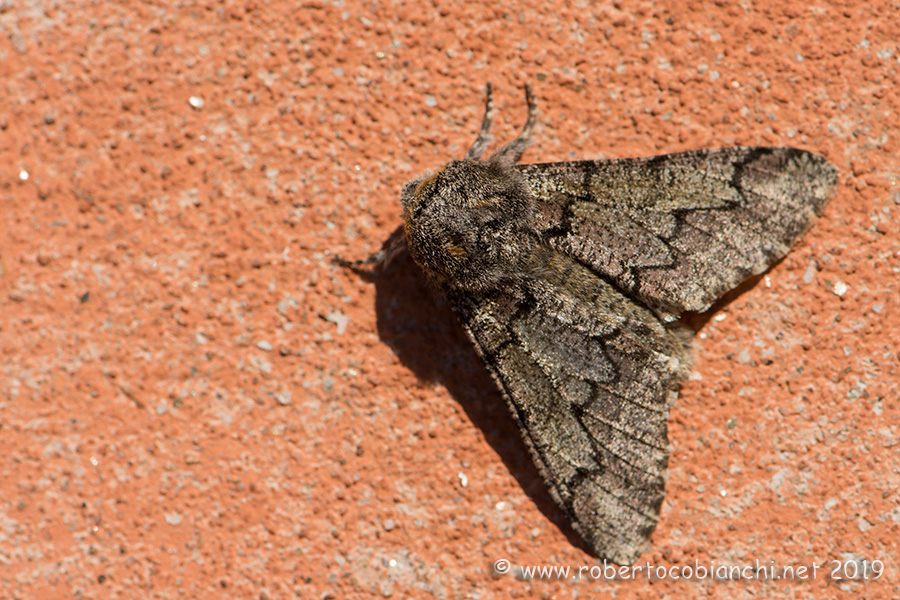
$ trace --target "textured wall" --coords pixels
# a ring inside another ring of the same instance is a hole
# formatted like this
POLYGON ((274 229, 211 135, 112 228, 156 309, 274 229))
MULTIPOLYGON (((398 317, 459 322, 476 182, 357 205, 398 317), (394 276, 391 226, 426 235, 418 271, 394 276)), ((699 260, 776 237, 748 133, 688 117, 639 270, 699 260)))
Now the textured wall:
POLYGON ((898 159, 900 25, 889 3, 749 2, 520 3, 490 8, 478 3, 294 2, 153 3, 0 2, 0 596, 14 598, 244 597, 558 597, 851 598, 900 597, 900 454, 898 159), (698 319, 695 366, 669 418, 671 456, 667 494, 652 548, 638 564, 820 567, 804 581, 621 580, 533 581, 494 573, 493 563, 595 566, 546 490, 498 393, 446 304, 405 259, 379 280, 367 280, 333 264, 332 255, 359 258, 377 249, 400 221, 399 190, 407 179, 463 155, 480 125, 484 82, 494 83, 497 139, 513 137, 526 116, 520 86, 530 81, 543 111, 529 162, 644 155, 727 145, 792 145, 824 154, 842 173, 835 197, 815 227, 785 260, 698 319), (832 561, 884 561, 880 580, 834 581, 832 561))

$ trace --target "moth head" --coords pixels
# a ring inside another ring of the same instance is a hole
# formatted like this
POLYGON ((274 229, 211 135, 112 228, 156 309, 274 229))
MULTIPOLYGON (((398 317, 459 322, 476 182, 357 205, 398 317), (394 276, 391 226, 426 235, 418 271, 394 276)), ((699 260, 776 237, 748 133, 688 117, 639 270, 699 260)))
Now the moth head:
POLYGON ((426 272, 443 282, 462 289, 485 289, 501 284, 505 278, 519 274, 536 238, 533 226, 533 202, 524 180, 514 168, 488 162, 462 160, 451 162, 436 173, 427 173, 407 183, 402 192, 401 201, 403 207, 407 243, 411 256, 426 272))

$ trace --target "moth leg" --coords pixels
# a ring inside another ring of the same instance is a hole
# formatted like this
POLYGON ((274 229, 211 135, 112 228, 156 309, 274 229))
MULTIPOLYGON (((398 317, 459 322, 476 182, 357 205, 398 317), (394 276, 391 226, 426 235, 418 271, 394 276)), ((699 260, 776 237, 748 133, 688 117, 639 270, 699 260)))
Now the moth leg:
POLYGON ((481 128, 475 141, 469 149, 465 157, 466 160, 470 160, 477 161, 483 152, 493 139, 489 132, 492 123, 492 119, 494 112, 494 107, 492 99, 492 87, 489 81, 486 85, 486 105, 481 128))
POLYGON ((525 88, 526 101, 528 108, 528 113, 526 122, 519 136, 496 151, 488 161, 510 166, 517 164, 521 158, 526 148, 533 144, 532 134, 538 119, 538 111, 536 102, 530 85, 526 83, 525 88))
POLYGON ((373 274, 377 271, 385 270, 397 257, 407 250, 405 234, 405 227, 402 225, 397 228, 383 244, 380 250, 365 259, 353 261, 348 261, 339 257, 335 257, 334 261, 341 266, 349 268, 357 272, 362 273, 373 274))

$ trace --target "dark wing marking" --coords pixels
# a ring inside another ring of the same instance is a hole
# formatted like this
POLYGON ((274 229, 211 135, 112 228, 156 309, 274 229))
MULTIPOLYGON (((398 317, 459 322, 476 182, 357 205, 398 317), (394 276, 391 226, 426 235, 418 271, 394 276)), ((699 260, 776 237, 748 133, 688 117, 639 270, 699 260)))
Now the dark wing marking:
POLYGON ((536 218, 540 233, 548 244, 594 269, 669 319, 685 311, 701 311, 745 278, 762 272, 782 257, 822 211, 837 180, 837 171, 821 156, 791 148, 740 147, 680 153, 647 158, 518 165, 536 200, 536 218))
POLYGON ((647 309, 640 306, 573 259, 554 252, 547 269, 537 276, 525 277, 507 288, 481 293, 462 292, 446 285, 444 291, 488 368, 503 391, 549 490, 575 527, 600 556, 628 565, 650 546, 649 537, 656 525, 663 496, 668 455, 667 430, 668 407, 685 366, 685 344, 647 309))

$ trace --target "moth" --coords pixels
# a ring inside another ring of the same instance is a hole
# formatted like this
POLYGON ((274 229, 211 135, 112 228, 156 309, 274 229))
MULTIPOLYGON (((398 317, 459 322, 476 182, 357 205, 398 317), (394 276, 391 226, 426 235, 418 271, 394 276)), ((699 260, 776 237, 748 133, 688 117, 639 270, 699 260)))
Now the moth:
POLYGON ((823 211, 837 181, 837 170, 821 156, 789 147, 732 147, 639 158, 518 165, 539 118, 531 87, 525 87, 528 116, 520 135, 481 161, 489 142, 494 108, 489 84, 481 129, 465 157, 407 182, 400 197, 405 221, 380 253, 348 265, 385 264, 405 249, 433 283, 440 287, 504 396, 551 495, 598 556, 628 566, 649 547, 663 501, 669 452, 667 429, 668 410, 689 367, 689 332, 677 322, 684 313, 702 311, 746 278, 761 273, 783 256, 823 211))

